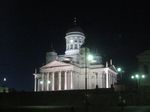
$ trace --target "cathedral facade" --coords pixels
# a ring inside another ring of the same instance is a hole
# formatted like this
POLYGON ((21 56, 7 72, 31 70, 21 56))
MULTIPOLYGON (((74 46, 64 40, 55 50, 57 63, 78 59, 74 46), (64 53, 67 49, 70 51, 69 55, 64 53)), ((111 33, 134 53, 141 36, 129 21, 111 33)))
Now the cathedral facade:
POLYGON ((65 37, 66 41, 66 50, 64 55, 56 55, 58 54, 54 51, 48 52, 46 54, 46 65, 42 66, 39 71, 39 73, 38 74, 35 70, 34 77, 34 91, 48 91, 69 90, 89 89, 102 88, 109 88, 116 83, 117 83, 117 72, 114 65, 113 65, 111 60, 109 65, 107 61, 105 66, 102 63, 102 57, 98 55, 94 56, 90 55, 90 50, 87 48, 81 46, 84 44, 85 40, 86 37, 81 28, 77 26, 73 28, 68 30, 65 37))

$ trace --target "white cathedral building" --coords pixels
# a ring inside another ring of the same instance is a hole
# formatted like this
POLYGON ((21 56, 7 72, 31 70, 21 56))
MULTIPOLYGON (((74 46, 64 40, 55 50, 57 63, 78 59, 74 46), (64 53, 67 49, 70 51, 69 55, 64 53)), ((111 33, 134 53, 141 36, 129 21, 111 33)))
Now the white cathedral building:
POLYGON ((111 60, 109 65, 107 61, 105 66, 102 63, 102 57, 97 55, 96 55, 92 57, 90 54, 90 50, 86 47, 82 47, 85 41, 85 35, 80 27, 75 26, 75 27, 67 31, 65 38, 66 40, 66 50, 64 55, 57 55, 56 51, 47 52, 46 57, 46 65, 42 66, 39 71, 39 73, 35 72, 33 75, 34 75, 34 91, 48 91, 69 90, 89 89, 102 88, 109 88, 117 82, 117 72, 114 65, 112 65, 112 61, 111 60))

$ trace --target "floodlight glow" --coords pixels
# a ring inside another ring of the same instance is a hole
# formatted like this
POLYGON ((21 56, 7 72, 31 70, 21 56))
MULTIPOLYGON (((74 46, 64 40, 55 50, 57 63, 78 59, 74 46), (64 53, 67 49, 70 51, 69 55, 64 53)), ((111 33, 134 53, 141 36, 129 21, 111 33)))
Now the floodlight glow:
POLYGON ((43 84, 43 81, 40 81, 40 84, 43 84))
POLYGON ((138 80, 139 76, 137 73, 135 76, 138 80))
POLYGON ((48 82, 46 83, 50 84, 52 82, 48 80, 48 82))
POLYGON ((119 67, 118 69, 117 67, 117 71, 120 72, 123 70, 119 67))
POLYGON ((145 75, 140 76, 143 78, 145 78, 145 75))
POLYGON ((73 40, 70 40, 70 43, 73 43, 73 40))
POLYGON ((131 75, 131 79, 134 79, 136 77, 132 76, 131 75))
POLYGON ((92 63, 96 63, 97 61, 96 60, 92 60, 92 63))
POLYGON ((4 78, 3 80, 5 83, 6 79, 6 78, 4 78))
POLYGON ((87 61, 92 61, 94 57, 92 56, 94 55, 88 55, 87 59, 89 60, 87 61))

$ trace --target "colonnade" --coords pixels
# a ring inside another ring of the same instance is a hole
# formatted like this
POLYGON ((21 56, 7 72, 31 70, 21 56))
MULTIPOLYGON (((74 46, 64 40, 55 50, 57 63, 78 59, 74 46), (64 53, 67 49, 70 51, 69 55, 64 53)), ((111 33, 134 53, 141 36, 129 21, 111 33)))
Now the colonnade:
MULTIPOLYGON (((85 83, 83 83, 85 79, 84 75, 80 75, 83 76, 79 78, 79 73, 76 72, 71 70, 67 70, 69 71, 64 71, 46 72, 42 73, 37 76, 39 76, 38 78, 35 74, 34 89, 34 91, 52 91, 63 90, 80 89, 84 89, 85 85, 85 83)), ((92 85, 92 84, 97 85, 101 88, 110 88, 111 86, 111 84, 113 84, 117 82, 116 75, 111 72, 107 70, 103 72, 93 72, 93 75, 91 73, 91 77, 90 75, 88 75, 87 86, 88 84, 88 89, 94 89, 92 85), (92 77, 95 74, 95 78, 93 81, 92 77), (96 82, 93 82, 94 81, 96 82)))
POLYGON ((34 91, 49 91, 64 90, 73 89, 73 71, 58 71, 54 72, 50 72, 42 73, 41 72, 40 77, 36 77, 36 76, 35 74, 34 81, 34 91))

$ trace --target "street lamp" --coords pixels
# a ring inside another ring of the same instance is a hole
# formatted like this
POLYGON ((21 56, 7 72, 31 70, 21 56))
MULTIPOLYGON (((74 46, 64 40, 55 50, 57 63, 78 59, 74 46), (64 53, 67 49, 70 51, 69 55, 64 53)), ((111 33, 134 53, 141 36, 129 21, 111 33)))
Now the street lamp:
POLYGON ((136 75, 132 75, 131 78, 132 79, 136 79, 137 83, 137 87, 138 89, 140 85, 140 81, 141 79, 145 79, 145 75, 144 74, 140 75, 138 74, 134 74, 136 75))
POLYGON ((8 80, 4 77, 3 81, 6 82, 8 80))
POLYGON ((7 87, 7 80, 5 76, 3 79, 3 83, 2 81, 4 87, 7 87))
POLYGON ((121 72, 122 70, 119 66, 117 69, 118 72, 121 72))
POLYGON ((50 84, 51 82, 49 79, 47 83, 50 84))
POLYGON ((117 70, 120 75, 120 81, 122 84, 122 75, 123 71, 121 67, 118 67, 117 70))
POLYGON ((137 73, 135 76, 136 79, 139 79, 139 75, 137 73))
POLYGON ((92 54, 87 54, 86 52, 85 65, 85 89, 87 89, 87 69, 88 69, 87 65, 88 63, 86 62, 92 62, 94 58, 92 54))
POLYGON ((40 81, 40 84, 43 85, 43 81, 40 81))
POLYGON ((136 76, 131 76, 131 79, 134 79, 135 77, 136 76))
POLYGON ((88 61, 92 61, 94 57, 92 56, 94 55, 88 54, 87 59, 88 61))
POLYGON ((86 62, 92 62, 93 58, 93 55, 87 53, 89 52, 87 50, 89 49, 85 48, 85 112, 88 112, 88 98, 87 94, 88 96, 87 91, 87 72, 88 66, 87 68, 88 63, 86 62))
POLYGON ((142 77, 144 80, 145 76, 146 75, 141 75, 141 79, 142 77))

